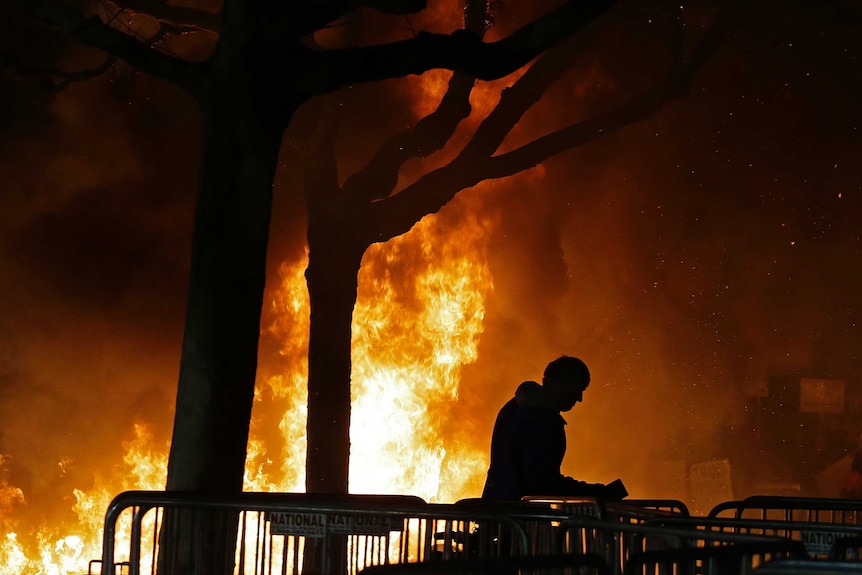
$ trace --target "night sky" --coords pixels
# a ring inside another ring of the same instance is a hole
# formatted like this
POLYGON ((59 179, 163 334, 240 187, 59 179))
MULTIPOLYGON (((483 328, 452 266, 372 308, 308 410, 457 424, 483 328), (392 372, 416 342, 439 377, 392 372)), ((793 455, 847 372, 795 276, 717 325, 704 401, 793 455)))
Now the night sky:
MULTIPOLYGON (((721 441, 729 426, 751 431, 751 394, 763 394, 768 378, 777 374, 846 380, 848 400, 861 395, 860 335, 862 167, 862 3, 795 0, 769 6, 740 22, 693 82, 689 94, 648 119, 550 160, 540 169, 465 192, 440 217, 468 202, 494 213, 499 224, 489 237, 487 257, 494 279, 478 361, 464 369, 462 399, 454 412, 469 414, 469 431, 488 439, 495 412, 521 380, 539 378, 545 363, 559 354, 581 355, 593 369, 593 386, 569 417, 570 454, 565 471, 595 482, 623 475, 634 492, 643 466, 631 453, 694 462, 713 457, 737 457, 721 441)), ((0 239, 0 453, 6 454, 0 479, 23 488, 32 500, 82 487, 119 455, 133 420, 150 421, 160 442, 169 439, 178 368, 198 158, 198 113, 190 98, 171 87, 118 64, 106 74, 51 94, 42 83, 17 78, 55 63, 93 65, 101 56, 24 25, 3 7, 2 54, 28 61, 0 72, 0 239)), ((646 15, 614 27, 518 128, 517 138, 587 115, 648 87, 659 69, 665 29, 646 15)), ((304 224, 294 147, 285 144, 282 169, 277 177, 270 257, 272 268, 303 253, 304 224)), ((379 122, 380 114, 405 100, 408 91, 389 84, 357 88, 346 103, 355 113, 340 146, 346 156, 357 134, 377 141, 401 121, 379 122)), ((848 425, 833 433, 828 458, 840 458, 862 429, 848 425)), ((686 8, 693 36, 710 13, 700 1, 686 8)), ((797 460, 796 443, 775 459, 797 460)), ((796 475, 776 471, 769 479, 795 481, 796 475)), ((286 143, 302 142, 294 129, 286 143)))

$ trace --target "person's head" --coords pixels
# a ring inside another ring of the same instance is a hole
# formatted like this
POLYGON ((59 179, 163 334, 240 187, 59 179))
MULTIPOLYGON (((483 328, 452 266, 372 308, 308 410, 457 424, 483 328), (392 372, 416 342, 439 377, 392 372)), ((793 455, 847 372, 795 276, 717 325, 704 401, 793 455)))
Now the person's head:
POLYGON ((554 399, 561 411, 570 411, 576 403, 582 401, 584 392, 590 383, 590 375, 589 370, 584 362, 578 358, 564 355, 550 362, 545 368, 542 382, 543 386, 554 399))

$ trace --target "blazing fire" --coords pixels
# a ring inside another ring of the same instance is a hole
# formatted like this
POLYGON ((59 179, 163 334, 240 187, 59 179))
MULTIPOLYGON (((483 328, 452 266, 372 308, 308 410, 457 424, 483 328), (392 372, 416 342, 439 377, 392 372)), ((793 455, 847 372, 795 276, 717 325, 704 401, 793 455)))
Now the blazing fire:
MULTIPOLYGON (((363 263, 354 321, 350 491, 356 493, 394 493, 419 495, 427 500, 453 500, 475 491, 486 466, 485 454, 458 446, 456 455, 444 441, 448 407, 459 397, 459 368, 476 360, 486 296, 493 283, 483 259, 486 222, 465 215, 454 228, 449 221, 445 234, 439 233, 439 218, 428 217, 405 236, 369 250, 363 263)), ((100 559, 103 516, 111 500, 118 492, 134 489, 162 489, 165 483, 168 446, 156 443, 147 423, 137 422, 130 431, 122 461, 102 472, 92 489, 74 489, 73 521, 46 517, 34 531, 17 518, 28 505, 27 494, 9 483, 4 473, 6 461, 0 456, 0 575, 36 574, 52 575, 86 573, 91 569, 90 561, 100 559)), ((267 332, 282 341, 281 353, 289 369, 260 383, 248 450, 245 480, 246 491, 302 491, 304 480, 308 304, 303 273, 305 260, 282 265, 281 280, 272 300, 273 321, 267 332)), ((129 528, 121 522, 118 542, 129 540, 121 531, 129 528)), ((120 555, 129 551, 117 548, 120 555)))
POLYGON ((133 438, 123 443, 126 453, 122 462, 114 466, 106 476, 96 478, 97 487, 87 491, 75 489, 73 494, 75 501, 71 510, 77 520, 71 521, 49 517, 35 530, 23 532, 15 512, 27 506, 26 494, 0 480, 0 510, 3 514, 0 524, 4 532, 0 553, 0 575, 27 573, 52 575, 88 572, 90 561, 100 558, 102 526, 105 512, 112 498, 119 492, 132 489, 159 489, 164 486, 167 457, 167 446, 155 445, 148 427, 140 423, 133 426, 133 438))

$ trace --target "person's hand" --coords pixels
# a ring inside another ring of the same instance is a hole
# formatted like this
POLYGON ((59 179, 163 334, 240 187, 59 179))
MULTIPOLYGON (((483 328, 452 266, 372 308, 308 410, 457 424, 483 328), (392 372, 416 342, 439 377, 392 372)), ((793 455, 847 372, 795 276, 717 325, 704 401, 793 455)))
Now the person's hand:
POLYGON ((622 500, 629 494, 621 479, 617 479, 606 485, 604 491, 604 498, 610 500, 622 500))

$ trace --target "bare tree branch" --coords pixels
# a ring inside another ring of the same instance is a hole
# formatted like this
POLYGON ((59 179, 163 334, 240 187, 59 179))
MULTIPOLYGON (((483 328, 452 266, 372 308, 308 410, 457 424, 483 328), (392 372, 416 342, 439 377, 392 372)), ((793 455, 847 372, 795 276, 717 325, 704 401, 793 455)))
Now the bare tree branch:
POLYGON ((405 15, 417 13, 425 9, 427 4, 427 0, 323 0, 307 4, 307 10, 297 12, 286 19, 280 19, 268 28, 268 35, 273 39, 281 37, 301 37, 314 32, 350 13, 362 8, 372 8, 389 15, 405 15))
POLYGON ((110 55, 100 64, 91 68, 69 71, 61 70, 55 67, 45 68, 35 68, 23 66, 12 58, 4 59, 4 54, 0 53, 0 66, 22 81, 32 81, 38 83, 51 92, 57 92, 76 82, 88 80, 105 73, 115 63, 116 58, 110 55))
MULTIPOLYGON (((343 188, 346 195, 355 196, 362 202, 378 200, 388 196, 397 184, 399 172, 405 161, 414 158, 423 158, 439 150, 449 141, 459 123, 470 115, 472 109, 469 98, 476 80, 467 75, 455 72, 450 79, 447 91, 435 111, 420 120, 412 130, 396 134, 381 146, 373 158, 360 170, 347 179, 343 188)), ((490 18, 485 0, 468 0, 465 15, 465 28, 483 37, 490 18)))
POLYGON ((117 60, 113 55, 108 55, 101 64, 92 68, 73 71, 72 72, 57 70, 54 73, 61 79, 52 87, 55 92, 63 89, 67 86, 72 83, 91 79, 104 73, 112 67, 117 60))
MULTIPOLYGON (((594 39, 594 34, 588 32, 573 36, 552 50, 545 52, 529 70, 511 87, 503 91, 500 102, 482 123, 469 143, 462 152, 465 159, 473 158, 478 161, 492 156, 523 115, 536 103, 540 100, 549 87, 563 75, 594 39)), ((673 81, 670 77, 686 66, 683 57, 682 45, 684 40, 681 8, 677 2, 671 2, 671 16, 672 32, 669 46, 670 58, 669 71, 666 77, 668 83, 673 81)))
MULTIPOLYGON (((307 53, 302 56, 307 62, 304 68, 296 71, 294 77, 308 97, 333 90, 345 85, 424 73, 431 69, 445 69, 462 72, 479 79, 488 80, 498 79, 522 67, 542 52, 593 20, 619 0, 570 0, 560 7, 536 19, 507 37, 496 42, 484 43, 478 35, 470 31, 460 30, 450 35, 422 33, 408 40, 382 45, 307 53)), ((288 46, 285 56, 295 54, 296 46, 288 46)))
POLYGON ((64 31, 85 45, 101 49, 108 53, 149 74, 173 83, 200 98, 205 78, 202 66, 158 51, 147 44, 107 25, 96 18, 89 18, 70 8, 37 0, 18 0, 19 4, 38 21, 44 24, 64 31))
MULTIPOLYGON (((483 181, 509 176, 534 167, 553 156, 596 140, 601 137, 648 118, 672 101, 687 95, 690 84, 731 28, 737 13, 726 7, 717 14, 714 22, 687 62, 672 62, 671 69, 664 82, 652 90, 619 105, 607 111, 544 136, 507 153, 494 156, 491 147, 500 137, 486 136, 490 142, 479 144, 467 154, 462 153, 450 163, 427 174, 394 196, 376 203, 374 207, 376 228, 372 234, 381 241, 404 233, 424 215, 437 212, 460 191, 483 181), (477 151, 485 152, 482 156, 477 155, 477 151)), ((503 126, 511 126, 512 115, 501 112, 499 118, 506 119, 503 126)), ((671 48, 673 55, 681 55, 678 43, 673 41, 671 48)), ((523 83, 523 76, 517 86, 532 90, 529 82, 523 83)), ((497 134, 498 127, 484 128, 497 134)), ((511 112, 519 115, 516 107, 511 112)))
POLYGON ((359 171, 351 175, 345 182, 343 189, 347 195, 356 196, 363 202, 378 200, 388 196, 397 184, 400 169, 407 160, 415 158, 423 158, 437 151, 448 142, 458 124, 470 115, 471 109, 469 99, 474 83, 472 77, 455 72, 450 79, 448 89, 436 110, 419 121, 412 131, 400 133, 383 144, 373 158, 359 171))
POLYGON ((173 25, 179 28, 208 31, 218 33, 221 27, 221 12, 216 13, 168 3, 162 0, 119 0, 108 2, 123 10, 135 14, 144 14, 164 23, 173 25))
MULTIPOLYGON (((313 237, 326 237, 332 235, 327 233, 316 234, 314 228, 319 225, 326 225, 325 221, 321 224, 319 220, 325 220, 330 211, 345 207, 345 195, 339 185, 338 162, 335 147, 340 120, 340 101, 337 95, 332 94, 317 98, 308 103, 310 114, 315 120, 306 144, 301 152, 303 160, 303 187, 309 219, 309 240, 313 237)), ((358 29, 358 17, 347 17, 348 34, 355 37, 358 29)), ((321 48, 312 37, 310 42, 312 50, 321 48)))
MULTIPOLYGON (((737 11, 724 7, 716 16, 713 24, 688 60, 673 62, 673 66, 664 83, 653 90, 604 113, 566 127, 535 140, 518 149, 488 159, 485 177, 491 179, 510 175, 535 166, 547 159, 564 151, 580 146, 632 124, 649 118, 672 101, 688 96, 691 84, 695 76, 703 67, 729 32, 733 24, 739 20, 737 11)), ((682 57, 677 44, 672 46, 672 54, 682 57)))
POLYGON ((539 101, 551 84, 560 78, 582 54, 584 50, 594 38, 594 34, 579 34, 571 37, 555 48, 544 53, 518 80, 514 85, 503 90, 498 104, 478 127, 473 137, 461 153, 464 159, 472 158, 477 159, 488 157, 495 153, 505 138, 520 120, 524 113, 539 101))
POLYGON ((333 101, 334 96, 326 96, 310 102, 313 116, 317 118, 305 149, 301 151, 303 162, 303 186, 310 220, 309 226, 315 225, 314 216, 326 211, 326 207, 337 205, 337 200, 343 196, 338 184, 338 170, 334 144, 339 124, 337 103, 333 101))

